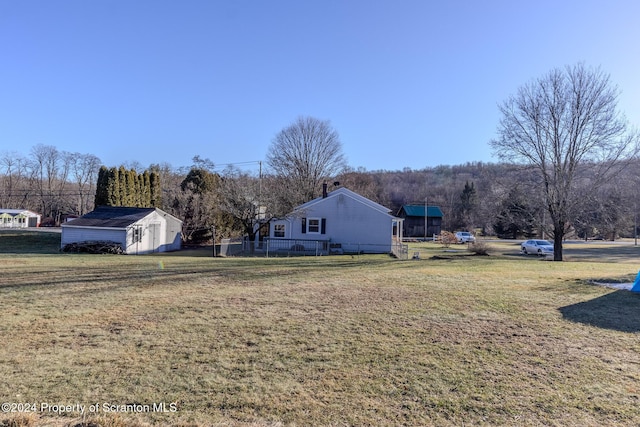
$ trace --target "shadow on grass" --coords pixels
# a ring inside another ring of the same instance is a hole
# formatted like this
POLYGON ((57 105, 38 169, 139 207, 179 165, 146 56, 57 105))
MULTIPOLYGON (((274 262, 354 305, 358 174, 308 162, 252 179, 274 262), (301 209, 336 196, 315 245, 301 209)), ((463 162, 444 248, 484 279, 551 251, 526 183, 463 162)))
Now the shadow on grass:
POLYGON ((591 300, 563 307, 559 309, 564 318, 571 321, 594 326, 605 329, 615 330, 625 332, 640 332, 640 295, 626 290, 619 290, 591 300))
POLYGON ((60 252, 61 233, 57 232, 24 230, 18 229, 5 229, 0 231, 0 254, 54 254, 60 252))
POLYGON ((564 245, 564 254, 568 260, 575 261, 593 261, 616 262, 622 262, 630 260, 635 260, 640 254, 640 247, 631 244, 611 243, 593 243, 573 242, 564 245))

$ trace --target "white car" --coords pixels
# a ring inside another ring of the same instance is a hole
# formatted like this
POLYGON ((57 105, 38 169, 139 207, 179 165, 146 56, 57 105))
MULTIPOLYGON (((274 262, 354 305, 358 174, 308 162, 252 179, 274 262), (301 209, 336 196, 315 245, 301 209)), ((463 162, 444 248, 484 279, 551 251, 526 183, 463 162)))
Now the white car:
POLYGON ((554 248, 553 244, 546 240, 538 240, 534 239, 532 240, 527 240, 521 244, 521 253, 526 255, 531 254, 535 254, 540 256, 554 253, 554 248))
POLYGON ((466 243, 471 242, 471 243, 475 242, 475 237, 469 232, 461 231, 455 233, 455 237, 458 243, 466 243))

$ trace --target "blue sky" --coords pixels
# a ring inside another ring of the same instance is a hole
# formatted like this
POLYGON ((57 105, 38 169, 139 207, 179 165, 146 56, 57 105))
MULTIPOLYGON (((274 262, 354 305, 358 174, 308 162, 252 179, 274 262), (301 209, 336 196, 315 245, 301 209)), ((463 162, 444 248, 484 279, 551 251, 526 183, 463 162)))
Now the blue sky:
POLYGON ((29 1, 0 0, 0 152, 26 153, 37 144, 52 145, 64 151, 96 154, 107 167, 133 162, 189 166, 195 154, 221 164, 263 160, 274 135, 302 114, 330 121, 340 135, 349 166, 371 170, 391 170, 496 161, 487 142, 495 137, 499 116, 497 105, 526 83, 554 68, 581 62, 604 69, 621 91, 619 106, 634 127, 640 125, 640 3, 633 0, 449 1, 312 0, 228 1, 105 0, 29 1))

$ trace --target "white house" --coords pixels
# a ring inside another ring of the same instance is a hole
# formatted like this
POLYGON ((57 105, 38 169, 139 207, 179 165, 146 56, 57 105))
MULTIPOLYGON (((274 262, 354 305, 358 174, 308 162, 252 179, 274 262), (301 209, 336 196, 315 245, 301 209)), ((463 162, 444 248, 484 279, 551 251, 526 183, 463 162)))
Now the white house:
POLYGON ((119 207, 101 206, 90 213, 62 224, 61 248, 70 243, 78 243, 96 241, 109 241, 119 243, 126 254, 143 254, 157 252, 175 251, 181 249, 181 233, 182 221, 159 209, 153 208, 119 207))
POLYGON ((402 241, 402 219, 392 216, 389 209, 358 194, 344 187, 327 193, 325 185, 323 189, 323 196, 296 207, 293 212, 284 218, 271 220, 267 242, 270 251, 287 250, 323 253, 391 253, 402 241))
POLYGON ((16 228, 39 227, 41 220, 41 215, 38 214, 29 210, 21 209, 0 209, 0 228, 16 228))

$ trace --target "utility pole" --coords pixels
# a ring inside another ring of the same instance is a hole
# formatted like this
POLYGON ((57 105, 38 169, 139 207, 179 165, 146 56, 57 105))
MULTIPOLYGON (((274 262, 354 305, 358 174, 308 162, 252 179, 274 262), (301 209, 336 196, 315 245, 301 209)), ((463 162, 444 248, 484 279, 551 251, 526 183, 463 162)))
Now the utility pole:
POLYGON ((262 201, 262 161, 258 161, 259 165, 259 200, 262 201))
POLYGON ((213 256, 215 259, 216 255, 215 240, 216 240, 215 231, 215 226, 212 226, 212 232, 213 250, 213 256))
POLYGON ((428 227, 428 207, 427 198, 425 198, 425 220, 424 235, 424 239, 425 243, 427 241, 428 227))

